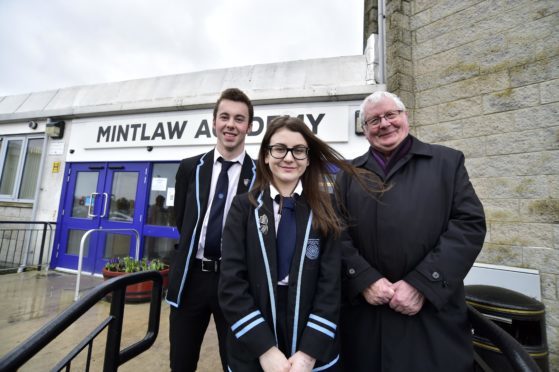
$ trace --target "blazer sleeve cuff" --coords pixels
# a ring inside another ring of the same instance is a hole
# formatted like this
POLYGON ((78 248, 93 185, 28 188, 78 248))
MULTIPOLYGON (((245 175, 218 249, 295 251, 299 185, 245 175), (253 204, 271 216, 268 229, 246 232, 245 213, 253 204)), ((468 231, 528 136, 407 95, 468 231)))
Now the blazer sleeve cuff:
POLYGON ((241 326, 235 327, 235 323, 231 328, 233 336, 239 341, 245 345, 254 358, 258 358, 264 353, 272 347, 276 345, 275 338, 270 330, 266 321, 260 316, 241 326))
POLYGON ((311 314, 302 335, 299 350, 321 361, 326 361, 332 354, 332 349, 336 343, 337 324, 317 315, 311 314))

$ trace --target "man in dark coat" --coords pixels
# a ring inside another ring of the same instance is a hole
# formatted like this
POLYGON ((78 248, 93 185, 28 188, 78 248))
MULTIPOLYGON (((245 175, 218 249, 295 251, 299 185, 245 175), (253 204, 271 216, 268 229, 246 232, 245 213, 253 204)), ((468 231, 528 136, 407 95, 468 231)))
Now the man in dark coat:
POLYGON ((175 206, 177 228, 180 232, 180 240, 171 265, 169 277, 169 284, 166 300, 171 305, 170 318, 170 364, 173 371, 196 371, 201 346, 211 315, 214 319, 219 341, 219 348, 223 369, 226 370, 226 360, 225 343, 227 327, 217 299, 217 287, 219 276, 221 249, 221 233, 226 216, 234 196, 249 191, 255 177, 255 164, 245 151, 245 138, 250 131, 254 112, 251 101, 243 92, 235 88, 224 90, 216 104, 213 113, 213 125, 217 138, 217 143, 214 149, 206 153, 182 160, 176 175, 175 206))
POLYGON ((397 96, 386 92, 376 92, 365 99, 361 107, 361 122, 365 135, 371 146, 367 152, 353 161, 354 165, 371 171, 382 180, 386 191, 374 198, 356 182, 343 173, 338 179, 348 224, 347 237, 342 254, 344 303, 341 310, 342 366, 345 371, 464 371, 473 369, 473 353, 470 329, 464 295, 463 280, 474 262, 483 244, 486 229, 483 208, 469 180, 462 153, 446 147, 424 143, 409 134, 408 119, 404 104, 397 96))

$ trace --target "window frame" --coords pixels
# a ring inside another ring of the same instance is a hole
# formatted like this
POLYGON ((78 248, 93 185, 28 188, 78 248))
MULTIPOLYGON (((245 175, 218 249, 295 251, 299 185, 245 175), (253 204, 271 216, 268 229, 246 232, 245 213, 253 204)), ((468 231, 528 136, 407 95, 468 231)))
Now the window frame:
POLYGON ((4 169, 8 149, 10 141, 22 141, 16 172, 14 183, 14 187, 11 194, 0 194, 0 201, 15 202, 35 202, 40 185, 42 170, 45 163, 47 139, 45 135, 24 135, 0 136, 0 141, 2 141, 2 145, 0 149, 0 182, 4 169), (25 164, 29 141, 35 139, 43 139, 41 157, 39 167, 40 173, 37 178, 37 182, 35 186, 35 191, 32 199, 19 198, 19 194, 21 189, 25 164))

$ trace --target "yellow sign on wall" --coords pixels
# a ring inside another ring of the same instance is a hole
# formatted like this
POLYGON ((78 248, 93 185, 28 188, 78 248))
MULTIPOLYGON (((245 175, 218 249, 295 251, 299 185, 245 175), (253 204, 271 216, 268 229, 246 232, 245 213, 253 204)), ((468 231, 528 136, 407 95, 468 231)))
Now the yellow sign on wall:
POLYGON ((58 161, 54 162, 53 161, 52 169, 52 173, 59 173, 60 169, 60 162, 58 161))

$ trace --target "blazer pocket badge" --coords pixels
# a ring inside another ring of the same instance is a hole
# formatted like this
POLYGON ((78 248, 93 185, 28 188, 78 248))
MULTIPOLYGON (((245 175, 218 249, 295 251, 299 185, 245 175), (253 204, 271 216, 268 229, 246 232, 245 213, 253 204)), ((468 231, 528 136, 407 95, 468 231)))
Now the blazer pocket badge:
POLYGON ((308 239, 307 243, 306 252, 306 257, 311 260, 315 260, 319 257, 320 245, 320 239, 308 239))
POLYGON ((243 183, 245 187, 247 187, 249 183, 250 179, 246 178, 244 180, 243 178, 243 183))
POLYGON ((264 214, 259 217, 260 229, 261 233, 263 234, 267 234, 268 230, 268 219, 267 215, 264 214))

